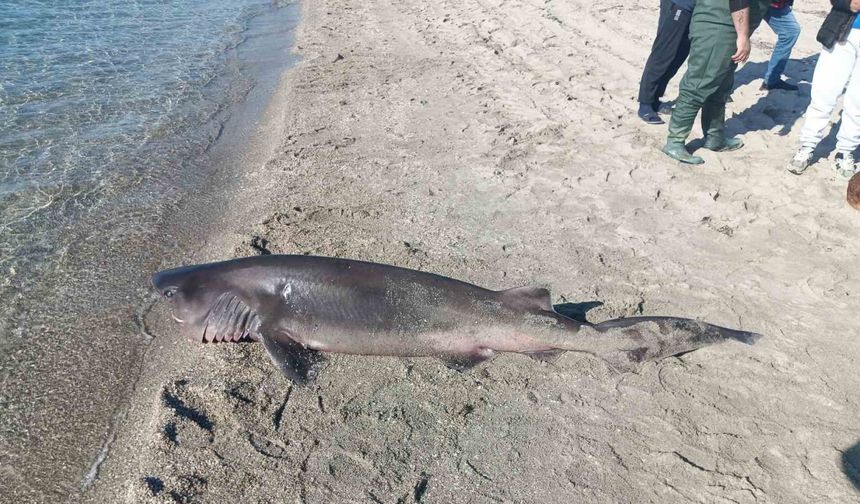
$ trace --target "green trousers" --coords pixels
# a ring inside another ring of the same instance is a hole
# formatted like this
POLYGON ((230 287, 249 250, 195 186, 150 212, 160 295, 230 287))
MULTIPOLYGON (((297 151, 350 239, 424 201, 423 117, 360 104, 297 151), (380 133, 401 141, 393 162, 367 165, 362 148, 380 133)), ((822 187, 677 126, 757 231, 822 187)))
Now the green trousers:
POLYGON ((691 131, 697 114, 702 110, 702 127, 706 137, 719 144, 724 137, 726 103, 732 91, 736 65, 730 58, 736 51, 736 32, 732 26, 708 22, 697 22, 695 14, 690 28, 691 48, 688 60, 688 68, 680 84, 679 95, 673 110, 668 131, 668 143, 684 143, 691 131))

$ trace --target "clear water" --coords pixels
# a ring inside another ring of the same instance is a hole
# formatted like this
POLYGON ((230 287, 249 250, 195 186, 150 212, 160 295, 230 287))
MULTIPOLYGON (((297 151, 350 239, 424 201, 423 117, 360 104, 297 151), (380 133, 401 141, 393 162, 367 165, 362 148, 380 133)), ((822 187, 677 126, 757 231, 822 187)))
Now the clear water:
POLYGON ((148 341, 140 326, 140 311, 149 298, 148 276, 161 267, 174 266, 182 249, 194 247, 210 214, 215 215, 229 187, 219 192, 214 171, 232 169, 232 149, 252 130, 258 109, 264 106, 280 75, 292 62, 288 54, 298 9, 288 1, 256 0, 44 0, 0 0, 0 384, 0 467, 15 468, 0 487, 0 502, 61 502, 85 486, 133 383, 148 341))
MULTIPOLYGON (((243 92, 248 84, 225 55, 242 41, 244 27, 250 18, 274 8, 271 0, 162 1, 152 0, 45 1, 7 0, 0 2, 0 289, 24 289, 35 274, 56 268, 73 233, 67 232, 96 208, 131 199, 161 199, 183 182, 179 173, 185 161, 205 149, 219 133, 219 123, 212 120, 243 92), (134 194, 133 188, 142 186, 149 188, 134 194)), ((138 201, 142 209, 148 201, 138 201)))

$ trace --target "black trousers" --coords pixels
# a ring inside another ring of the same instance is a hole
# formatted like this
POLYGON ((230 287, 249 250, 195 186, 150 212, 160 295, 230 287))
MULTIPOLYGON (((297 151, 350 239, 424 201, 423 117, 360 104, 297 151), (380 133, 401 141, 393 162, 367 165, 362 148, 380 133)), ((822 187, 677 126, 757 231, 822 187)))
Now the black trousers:
POLYGON ((690 49, 689 29, 692 13, 679 8, 670 0, 661 0, 660 17, 658 23, 658 30, 640 82, 638 101, 643 104, 654 104, 664 95, 668 83, 675 75, 688 56, 690 49))

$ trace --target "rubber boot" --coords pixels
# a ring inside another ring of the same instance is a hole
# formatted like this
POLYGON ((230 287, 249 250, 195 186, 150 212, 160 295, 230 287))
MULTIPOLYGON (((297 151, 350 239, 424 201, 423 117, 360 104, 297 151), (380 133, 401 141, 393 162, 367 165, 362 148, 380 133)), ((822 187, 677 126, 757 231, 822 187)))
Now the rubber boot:
POLYGON ((702 111, 702 128, 705 133, 705 139, 703 148, 717 152, 723 152, 736 150, 742 147, 743 143, 741 139, 733 137, 727 138, 725 135, 725 102, 721 101, 705 102, 702 111))
POLYGON ((690 133, 699 108, 680 97, 679 97, 670 120, 668 129, 667 142, 661 151, 682 163, 697 165, 705 162, 702 158, 691 154, 686 150, 685 141, 690 133))
POLYGON ((737 150, 743 147, 744 144, 742 139, 735 137, 723 138, 721 143, 719 144, 712 142, 710 138, 706 138, 703 148, 716 152, 727 152, 737 150))
POLYGON ((698 165, 704 163, 704 159, 698 156, 693 155, 688 152, 683 141, 680 142, 669 140, 661 151, 676 160, 686 164, 698 165))

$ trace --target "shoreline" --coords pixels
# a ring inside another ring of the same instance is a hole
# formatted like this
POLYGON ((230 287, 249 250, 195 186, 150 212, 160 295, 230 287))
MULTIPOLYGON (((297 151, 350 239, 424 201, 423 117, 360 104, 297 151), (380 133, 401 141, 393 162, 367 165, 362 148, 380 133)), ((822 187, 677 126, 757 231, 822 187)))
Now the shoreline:
MULTIPOLYGON (((234 236, 225 233, 218 228, 237 225, 242 219, 224 210, 224 204, 238 195, 233 185, 245 170, 267 161, 276 147, 277 132, 283 127, 274 120, 284 101, 290 99, 280 84, 284 74, 290 71, 298 61, 293 42, 300 17, 301 1, 280 6, 277 11, 257 16, 246 31, 250 40, 236 47, 237 52, 252 52, 262 49, 262 54, 247 55, 241 59, 246 73, 254 78, 254 86, 237 106, 222 128, 223 134, 207 153, 207 157, 218 161, 201 192, 209 194, 206 201, 191 198, 180 207, 196 221, 183 217, 173 219, 165 228, 167 236, 180 236, 189 228, 195 229, 196 243, 182 247, 175 264, 162 263, 163 269, 180 264, 210 261, 232 253, 234 236), (279 33, 288 36, 285 41, 273 42, 279 33), (212 205, 221 209, 212 213, 212 205)), ((147 396, 153 379, 160 380, 163 368, 176 369, 190 358, 181 347, 162 351, 183 341, 172 341, 163 346, 158 335, 170 337, 174 335, 171 327, 163 324, 163 320, 148 321, 153 311, 161 313, 161 299, 156 299, 140 315, 141 328, 152 337, 145 355, 139 360, 140 368, 132 391, 107 446, 123 442, 96 460, 97 476, 82 486, 81 502, 103 502, 111 500, 117 492, 110 482, 129 469, 125 462, 134 459, 134 439, 137 421, 133 420, 136 400, 147 396)))
MULTIPOLYGON (((230 185, 240 171, 236 167, 248 167, 269 159, 266 153, 276 147, 271 134, 260 131, 268 126, 278 127, 266 118, 279 90, 280 78, 296 64, 293 48, 294 31, 298 25, 300 2, 279 5, 276 10, 254 16, 243 33, 244 39, 234 48, 245 79, 253 79, 253 85, 240 101, 233 104, 228 117, 221 126, 218 137, 204 157, 215 163, 201 192, 209 194, 208 201, 192 200, 180 204, 181 211, 203 221, 196 222, 185 217, 174 217, 165 226, 167 236, 182 236, 190 226, 200 226, 191 234, 204 243, 211 244, 210 237, 222 234, 215 229, 225 218, 224 211, 213 211, 211 206, 221 206, 216 202, 229 200, 233 195, 230 185)), ((91 499, 93 495, 99 495, 99 488, 89 492, 91 486, 98 482, 102 465, 106 463, 112 446, 128 425, 128 412, 132 405, 128 401, 116 415, 109 438, 81 484, 83 500, 91 499)), ((161 300, 157 298, 138 315, 141 332, 151 337, 138 363, 141 369, 137 372, 129 397, 135 397, 145 381, 144 372, 154 364, 148 361, 153 353, 150 345, 158 343, 150 331, 146 318, 161 300)), ((193 262, 203 262, 229 252, 229 247, 213 244, 202 256, 197 246, 187 245, 180 247, 182 259, 193 262)), ((155 359, 155 367, 163 366, 172 359, 155 359)), ((162 262, 162 267, 172 267, 173 264, 162 262)), ((95 502, 105 502, 99 497, 95 502)))
MULTIPOLYGON (((858 217, 844 204, 843 188, 819 167, 800 180, 774 165, 783 150, 788 156, 803 95, 760 95, 750 66, 734 98, 729 130, 744 132, 747 148, 733 155, 706 155, 706 170, 685 170, 658 153, 664 130, 644 128, 632 115, 635 81, 656 21, 624 9, 601 10, 588 2, 372 3, 329 0, 303 3, 295 47, 303 60, 283 75, 259 122, 260 135, 237 171, 223 171, 210 182, 218 197, 188 203, 199 208, 218 201, 221 217, 199 225, 204 238, 189 247, 182 259, 197 262, 254 254, 250 237, 261 236, 271 252, 339 256, 423 269, 495 289, 535 284, 552 288, 553 302, 603 302, 587 314, 591 321, 635 315, 689 316, 766 335, 756 347, 725 344, 645 366, 638 373, 617 375, 595 358, 567 353, 552 365, 506 354, 466 375, 453 372, 434 360, 332 355, 314 384, 294 388, 275 371, 259 345, 193 345, 181 339, 162 302, 144 317, 154 338, 126 418, 96 483, 81 499, 88 502, 290 501, 307 502, 557 502, 561 495, 570 502, 833 501, 855 499, 857 489, 841 471, 841 454, 859 440, 856 365, 860 343, 845 338, 857 326, 858 244, 852 238, 858 217), (785 136, 773 132, 784 121, 785 136)), ((807 29, 797 47, 794 78, 808 78, 815 41, 807 29)), ((754 45, 757 61, 767 49, 768 33, 760 33, 754 45)), ((656 11, 654 1, 639 0, 630 9, 656 11)), ((814 12, 799 11, 804 27, 814 25, 814 12)))
MULTIPOLYGON (((222 208, 216 203, 226 197, 225 188, 216 185, 244 159, 256 159, 256 155, 242 154, 256 122, 276 86, 281 73, 292 64, 290 30, 295 28, 298 5, 286 4, 250 15, 239 43, 225 48, 222 80, 230 81, 231 101, 197 129, 211 133, 211 142, 199 156, 178 158, 179 173, 160 177, 158 173, 150 175, 150 183, 120 198, 113 213, 103 208, 70 232, 87 234, 97 216, 108 212, 107 226, 131 213, 141 211, 141 193, 157 190, 166 183, 182 181, 165 189, 156 215, 147 215, 129 232, 100 241, 85 235, 67 251, 59 272, 49 278, 67 278, 48 294, 45 284, 28 293, 41 292, 41 322, 23 318, 17 327, 32 339, 31 347, 5 355, 4 373, 8 373, 4 395, 10 394, 8 436, 3 443, 3 470, 8 480, 0 495, 30 502, 78 500, 100 476, 130 406, 128 398, 134 391, 152 341, 143 319, 152 306, 148 276, 193 251, 204 236, 203 229, 222 208), (18 429, 13 422, 29 417, 27 429, 18 429), (26 372, 21 368, 22 362, 36 361, 26 372), (255 81, 251 89, 240 89, 249 79, 255 81), (49 345, 51 337, 62 341, 62 345, 49 345), (86 301, 100 291, 103 299, 86 301), (23 397, 30 397, 33 404, 20 404, 23 397), (194 209, 190 216, 176 211, 194 209), (217 188, 207 196, 206 188, 217 188)), ((10 343, 5 350, 19 348, 10 343)))
MULTIPOLYGON (((214 171, 203 192, 212 192, 211 200, 217 201, 221 210, 214 216, 205 209, 214 202, 194 200, 186 202, 185 209, 195 217, 216 217, 211 220, 194 222, 187 219, 177 219, 169 225, 169 235, 181 235, 182 229, 195 224, 199 242, 183 249, 179 263, 188 264, 217 260, 235 253, 235 248, 244 244, 250 250, 251 237, 226 232, 222 229, 243 227, 253 209, 247 206, 240 212, 226 210, 231 200, 240 199, 247 186, 241 180, 244 174, 271 159, 286 126, 279 120, 280 113, 291 98, 289 91, 282 83, 286 74, 291 71, 300 59, 295 52, 294 38, 301 15, 292 13, 293 8, 301 8, 302 1, 283 5, 280 18, 269 15, 262 30, 258 27, 256 36, 267 37, 277 21, 287 21, 288 28, 279 30, 290 34, 278 64, 262 70, 258 67, 272 63, 269 58, 251 57, 250 65, 259 69, 251 74, 257 76, 257 83, 243 102, 237 115, 225 124, 225 130, 234 130, 233 134, 216 144, 209 155, 218 159, 220 168, 214 171)), ((134 419, 147 416, 139 410, 142 404, 149 410, 153 389, 161 388, 164 369, 179 371, 185 365, 193 365, 193 350, 187 342, 176 338, 175 328, 164 310, 163 302, 159 298, 141 314, 140 323, 152 337, 147 353, 140 361, 141 368, 128 403, 110 443, 117 446, 97 465, 104 466, 79 496, 82 502, 104 502, 115 498, 119 489, 126 487, 131 502, 137 501, 127 479, 128 473, 135 470, 139 421, 134 419), (151 320, 154 311, 159 316, 151 320)), ((161 265, 171 267, 178 264, 161 265)))

